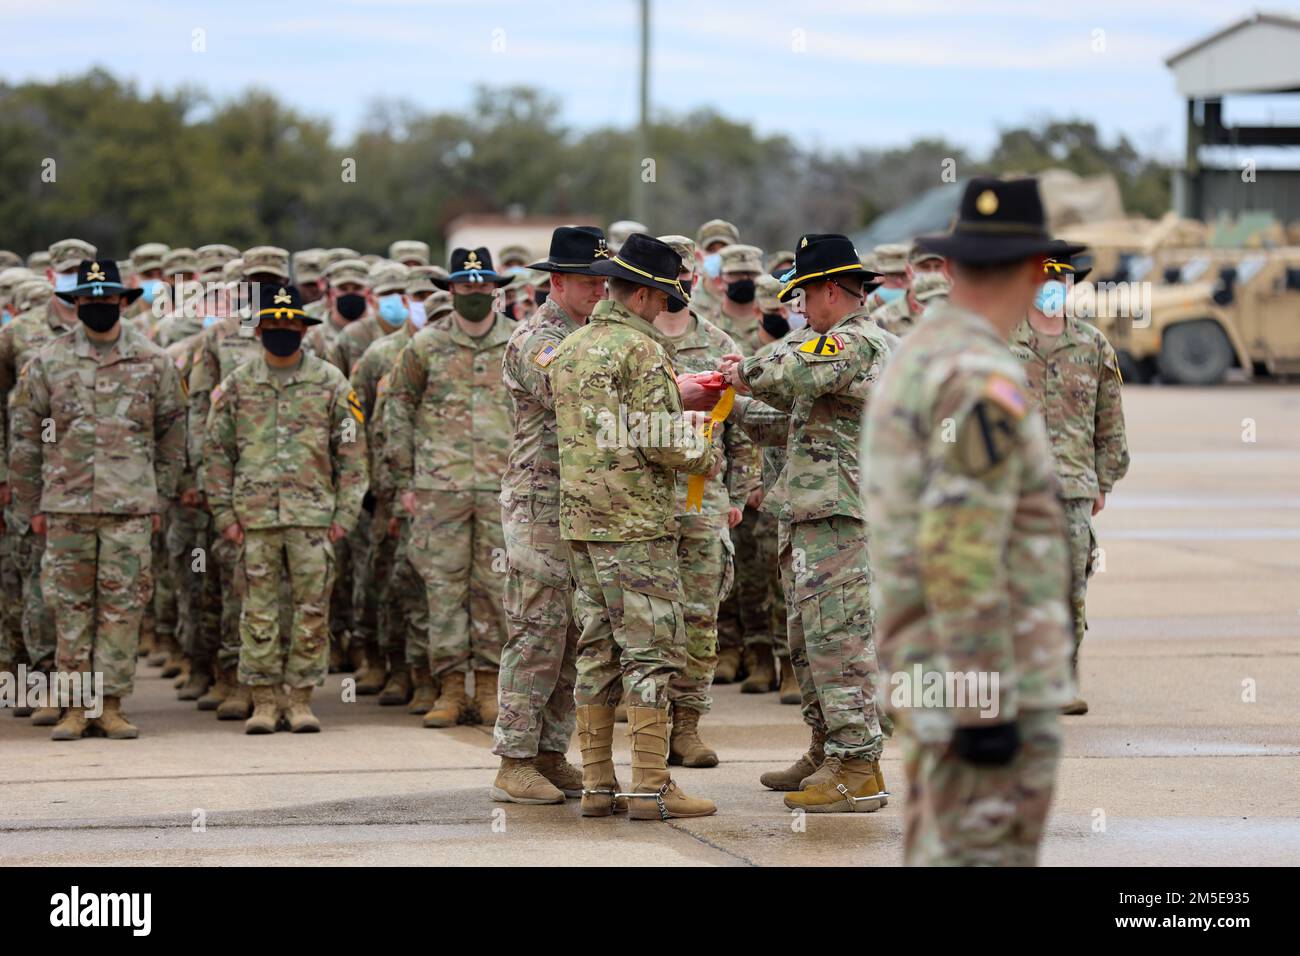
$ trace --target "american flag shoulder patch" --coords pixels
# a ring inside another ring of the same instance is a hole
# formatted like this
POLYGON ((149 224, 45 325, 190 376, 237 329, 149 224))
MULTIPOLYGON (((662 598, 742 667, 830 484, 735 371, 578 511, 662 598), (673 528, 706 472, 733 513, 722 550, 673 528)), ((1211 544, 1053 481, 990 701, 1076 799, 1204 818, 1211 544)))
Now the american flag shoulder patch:
POLYGON ((997 404, 1013 415, 1017 419, 1023 418, 1027 410, 1027 402, 1024 394, 1018 385, 1008 377, 995 374, 989 377, 984 390, 984 396, 997 404))
POLYGON ((551 343, 542 348, 534 357, 535 364, 542 368, 548 367, 552 362, 557 354, 557 350, 555 344, 551 343))

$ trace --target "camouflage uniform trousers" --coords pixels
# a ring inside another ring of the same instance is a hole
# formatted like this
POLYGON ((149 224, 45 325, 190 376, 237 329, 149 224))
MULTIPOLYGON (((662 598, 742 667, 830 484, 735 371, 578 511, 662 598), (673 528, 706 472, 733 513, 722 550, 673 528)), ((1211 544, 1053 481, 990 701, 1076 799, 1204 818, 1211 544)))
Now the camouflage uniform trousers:
POLYGON ((409 544, 411 535, 412 519, 399 516, 399 531, 392 557, 392 572, 380 584, 380 648, 389 646, 404 653, 407 665, 424 667, 428 665, 429 604, 423 580, 409 559, 409 544))
POLYGON ((147 515, 73 514, 50 513, 41 573, 57 631, 57 665, 60 672, 102 672, 105 696, 123 697, 131 695, 143 614, 152 594, 152 518, 147 515))
POLYGON ((21 632, 28 660, 34 670, 47 671, 55 666, 57 638, 54 616, 44 597, 44 588, 42 576, 43 559, 48 539, 35 533, 28 527, 14 537, 13 560, 21 580, 21 632))
POLYGON ((377 503, 373 510, 362 509, 357 525, 348 533, 347 544, 352 573, 349 583, 349 600, 351 611, 351 646, 376 647, 378 640, 378 605, 372 552, 374 520, 380 515, 377 503))
POLYGON ((1097 544, 1091 518, 1094 498, 1080 498, 1061 501, 1067 522, 1071 568, 1071 581, 1070 600, 1074 632, 1074 648, 1072 661, 1076 673, 1080 648, 1086 629, 1086 596, 1089 576, 1093 573, 1093 554, 1097 544))
POLYGON ((748 647, 773 646, 772 619, 772 595, 770 584, 769 568, 763 563, 757 538, 761 515, 754 508, 745 507, 741 524, 730 530, 735 556, 734 587, 719 608, 717 624, 719 647, 748 647))
POLYGON ((210 556, 214 561, 219 580, 221 608, 219 617, 220 623, 220 634, 217 655, 218 666, 223 670, 235 669, 239 662, 241 642, 240 632, 243 598, 246 588, 243 570, 243 549, 222 536, 213 538, 210 556))
POLYGON ((761 511, 754 532, 755 548, 765 575, 764 590, 768 600, 770 622, 769 629, 774 656, 788 662, 789 648, 787 633, 787 613, 784 590, 782 584, 778 550, 779 522, 775 515, 761 511))
POLYGON ((201 670, 211 669, 219 644, 221 599, 219 592, 219 573, 215 563, 209 568, 210 551, 211 517, 205 510, 175 504, 169 507, 168 521, 165 530, 169 571, 175 588, 178 642, 184 654, 190 658, 192 667, 201 670))
POLYGON ((27 662, 27 655, 22 636, 21 576, 15 563, 13 554, 16 535, 4 532, 0 537, 0 666, 9 666, 27 662))
POLYGON ((713 702, 709 693, 717 663, 719 605, 732 589, 735 572, 735 557, 728 528, 716 526, 716 521, 696 514, 678 517, 677 554, 683 593, 685 667, 673 674, 669 684, 669 699, 674 707, 687 707, 706 714, 713 702))
POLYGON ((922 744, 907 729, 906 713, 901 718, 905 770, 909 786, 905 810, 904 863, 910 866, 1036 866, 1038 850, 1049 809, 1062 748, 1062 737, 1056 712, 1022 712, 1017 719, 1022 740, 1021 748, 1009 765, 998 767, 976 766, 959 759, 947 744, 922 744))
POLYGON ((508 635, 501 654, 498 719, 494 728, 494 754, 523 760, 543 752, 567 752, 575 726, 574 690, 579 633, 573 617, 573 587, 570 575, 568 543, 561 538, 558 504, 525 497, 502 501, 502 523, 508 563, 503 601, 508 635))
POLYGON ((570 565, 575 584, 574 613, 579 629, 575 700, 578 705, 616 706, 624 697, 637 706, 667 708, 667 687, 674 674, 685 667, 685 617, 675 535, 645 541, 619 542, 570 541, 570 565))
POLYGON ((423 580, 429 602, 428 659, 434 678, 452 671, 497 670, 506 635, 503 595, 507 566, 498 491, 419 491, 409 540, 408 559, 423 580))
POLYGON ((329 601, 335 575, 334 546, 328 539, 328 528, 292 526, 266 529, 246 529, 243 550, 243 570, 246 588, 240 622, 241 642, 238 671, 239 682, 250 686, 287 684, 294 689, 323 685, 328 666, 329 628, 329 601), (293 615, 287 650, 282 639, 283 584, 287 579, 293 615))
POLYGON ((866 527, 861 520, 840 516, 780 524, 779 556, 788 612, 787 624, 790 657, 802 694, 802 716, 806 723, 827 733, 826 754, 844 759, 878 759, 883 749, 883 737, 876 704, 879 675, 873 635, 874 612, 870 602, 866 527))
POLYGON ((151 548, 153 563, 154 592, 151 606, 152 610, 154 633, 158 639, 168 638, 174 640, 178 639, 178 626, 177 589, 173 578, 167 541, 168 531, 174 510, 170 506, 163 514, 162 529, 152 535, 151 548))
MULTIPOLYGON (((345 651, 351 644, 356 625, 353 604, 354 572, 353 531, 348 536, 335 543, 335 555, 337 571, 331 596, 329 626, 330 644, 345 651)), ((363 510, 359 524, 366 523, 369 515, 363 510)))

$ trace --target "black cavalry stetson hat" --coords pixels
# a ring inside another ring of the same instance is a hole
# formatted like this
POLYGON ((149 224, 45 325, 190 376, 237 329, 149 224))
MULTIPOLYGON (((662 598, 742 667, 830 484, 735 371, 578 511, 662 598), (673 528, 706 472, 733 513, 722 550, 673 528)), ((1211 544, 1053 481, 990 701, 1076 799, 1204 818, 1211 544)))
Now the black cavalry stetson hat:
POLYGON ((784 283, 778 296, 779 301, 788 301, 797 287, 807 282, 822 279, 832 279, 843 276, 861 276, 868 289, 873 288, 872 281, 880 278, 880 274, 865 268, 851 240, 843 234, 804 234, 797 244, 795 252, 795 268, 780 277, 784 283))
POLYGON ((115 260, 83 260, 78 264, 76 285, 69 290, 54 293, 65 302, 73 303, 76 297, 103 297, 115 295, 122 295, 126 297, 126 304, 132 303, 145 291, 141 288, 128 288, 122 283, 119 269, 115 260))
MULTIPOLYGON (((968 182, 962 198, 958 219, 950 233, 918 237, 917 245, 959 262, 974 264, 992 264, 1049 255, 1054 251, 1061 252, 1046 230, 1045 215, 1036 178, 1003 179, 977 176, 968 182)), ((1068 255, 1073 255, 1085 248, 1067 243, 1068 255)))
POLYGON ((300 292, 296 286, 286 284, 266 283, 258 283, 259 299, 255 313, 258 323, 297 320, 306 325, 320 324, 321 320, 313 317, 304 311, 300 292))
POLYGON ((596 260, 610 258, 614 253, 608 248, 603 230, 593 226, 564 226, 554 229, 547 259, 530 265, 528 269, 553 273, 596 275, 591 270, 591 264, 596 260))
POLYGON ((607 259, 600 258, 590 266, 592 274, 619 278, 665 292, 671 297, 684 304, 688 303, 688 297, 677 278, 683 266, 681 257, 671 246, 655 238, 642 233, 633 233, 621 245, 617 254, 607 259))
POLYGON ((1044 267, 1045 276, 1049 279, 1058 279, 1064 282, 1069 275, 1077 282, 1084 280, 1092 270, 1075 262, 1075 257, 1086 247, 1071 244, 1063 240, 1057 239, 1053 241, 1053 249, 1049 251, 1044 267))
POLYGON ((431 281, 438 287, 444 290, 449 289, 451 284, 457 282, 486 283, 502 286, 513 280, 514 276, 501 276, 495 271, 489 251, 486 247, 479 247, 473 250, 462 248, 455 248, 448 259, 448 274, 447 278, 431 277, 431 281))

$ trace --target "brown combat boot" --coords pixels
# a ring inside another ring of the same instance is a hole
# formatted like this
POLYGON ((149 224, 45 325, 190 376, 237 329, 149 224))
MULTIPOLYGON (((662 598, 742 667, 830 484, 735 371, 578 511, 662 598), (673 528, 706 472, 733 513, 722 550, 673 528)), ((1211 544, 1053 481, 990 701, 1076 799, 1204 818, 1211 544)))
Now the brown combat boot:
POLYGON ((826 739, 826 731, 813 729, 811 736, 810 749, 804 754, 790 767, 784 770, 766 772, 760 778, 760 783, 767 788, 778 791, 795 791, 799 790, 803 780, 816 772, 825 760, 824 746, 826 739))
POLYGON ((184 684, 177 693, 177 699, 185 701, 201 699, 213 684, 210 665, 191 662, 189 673, 184 684))
POLYGON ((433 706, 438 696, 438 685, 433 679, 429 668, 416 666, 411 669, 413 691, 412 696, 407 708, 409 714, 426 714, 433 706))
POLYGON ((808 779, 808 784, 800 791, 791 793, 783 799, 789 809, 801 809, 810 813, 839 813, 874 812, 882 807, 885 799, 878 786, 872 761, 864 759, 843 759, 836 757, 827 757, 819 771, 808 779))
POLYGON ((615 723, 627 723, 628 718, 627 707, 627 700, 623 697, 616 706, 615 711, 615 723))
POLYGON ((32 726, 56 726, 60 721, 62 713, 62 708, 58 707, 41 707, 35 709, 31 715, 31 722, 32 726))
POLYGON ((363 673, 374 660, 368 656, 366 648, 361 643, 350 638, 346 658, 347 662, 345 668, 350 670, 359 677, 364 676, 363 673))
POLYGON ((137 649, 137 657, 146 659, 152 656, 155 651, 155 635, 150 622, 142 619, 141 634, 137 649))
POLYGON ((105 696, 103 703, 103 711, 101 716, 92 720, 90 723, 110 739, 136 739, 139 734, 138 728, 130 722, 122 712, 120 698, 113 696, 105 696))
POLYGON ((344 671, 345 667, 345 662, 342 648, 335 638, 331 638, 329 650, 328 667, 328 673, 339 673, 344 671))
POLYGON ((745 651, 745 668, 748 674, 741 686, 741 693, 767 693, 777 689, 778 683, 771 645, 759 645, 745 651))
POLYGON ((218 709, 219 705, 227 698, 234 689, 236 682, 234 669, 218 669, 216 681, 209 687, 208 691, 197 699, 197 709, 204 711, 210 711, 218 709))
POLYGON ((412 683, 410 670, 404 663, 391 669, 388 680, 379 695, 379 705, 384 706, 402 706, 412 699, 412 683))
POLYGON ((364 674, 357 680, 356 689, 358 696, 370 696, 379 694, 387 684, 388 678, 388 671, 385 660, 379 653, 377 647, 369 646, 364 648, 365 664, 364 674))
POLYGON ((169 642, 171 644, 168 656, 165 662, 160 676, 164 678, 177 678, 181 676, 186 667, 187 663, 185 658, 173 640, 169 642))
POLYGON ((458 725, 468 708, 469 700, 465 692, 465 673, 461 671, 451 671, 442 676, 441 692, 434 704, 425 715, 422 723, 425 728, 443 728, 458 725))
POLYGON ((251 687, 237 682, 230 693, 217 707, 217 720, 246 720, 251 713, 252 703, 251 687))
POLYGON ((500 767, 491 789, 491 796, 494 801, 529 805, 558 804, 565 802, 565 794, 544 777, 539 771, 536 765, 537 758, 520 758, 502 757, 500 767))
POLYGON ((604 817, 627 809, 626 798, 617 797, 620 789, 615 773, 612 751, 615 707, 579 704, 576 708, 576 723, 583 763, 582 774, 581 815, 588 817, 604 817))
POLYGON ((797 705, 802 703, 802 691, 795 673, 794 668, 788 657, 781 660, 781 678, 779 692, 781 705, 797 705))
POLYGON ((69 707, 64 711, 63 715, 51 732, 50 739, 56 741, 76 740, 84 736, 89 726, 89 720, 86 716, 84 707, 69 707))
POLYGON ((629 733, 632 738, 632 783, 628 798, 630 819, 665 821, 669 819, 713 815, 716 811, 716 805, 710 800, 690 797, 671 779, 667 766, 669 727, 668 710, 651 707, 631 706, 629 710, 629 733))
POLYGON ((871 761, 872 769, 875 778, 877 790, 882 794, 881 805, 882 808, 888 805, 888 794, 883 773, 879 759, 871 761))
POLYGON ((1076 697, 1073 701, 1062 707, 1061 714, 1070 716, 1087 715, 1089 707, 1086 701, 1081 698, 1076 697))
POLYGON ((728 647, 720 649, 713 682, 720 685, 730 684, 735 682, 741 666, 741 647, 728 647))
POLYGON ((564 794, 567 798, 579 798, 582 794, 582 771, 568 762, 564 753, 541 751, 536 758, 535 765, 539 773, 564 794))
POLYGON ((304 687, 294 688, 290 691, 289 700, 286 716, 292 733, 316 733, 321 731, 321 723, 311 710, 310 701, 315 687, 304 687))
POLYGON ((252 714, 245 721, 244 733, 252 735, 270 734, 275 732, 279 717, 279 710, 276 699, 275 689, 269 685, 257 685, 251 689, 251 697, 253 704, 252 714))
POLYGON ((478 722, 491 727, 495 725, 499 711, 498 706, 498 671, 475 671, 474 710, 477 714, 478 722))
MULTIPOLYGON (((155 633, 154 651, 148 658, 146 662, 149 666, 164 667, 175 653, 176 649, 172 635, 155 633)), ((161 676, 175 676, 165 674, 161 676)))
POLYGON ((716 752, 706 746, 698 735, 698 723, 702 715, 700 711, 693 708, 674 706, 673 710, 670 746, 668 761, 669 765, 697 768, 709 768, 717 766, 719 761, 716 752))

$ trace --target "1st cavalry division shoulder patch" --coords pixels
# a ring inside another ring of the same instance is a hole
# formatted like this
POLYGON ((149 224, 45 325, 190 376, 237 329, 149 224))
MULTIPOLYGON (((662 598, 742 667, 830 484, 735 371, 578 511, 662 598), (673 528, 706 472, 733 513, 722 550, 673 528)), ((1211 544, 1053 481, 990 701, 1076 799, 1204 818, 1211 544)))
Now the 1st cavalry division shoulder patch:
POLYGON ((347 401, 351 412, 354 418, 361 424, 365 423, 364 413, 354 390, 350 390, 347 397, 347 401))
POLYGON ((845 342, 842 336, 835 334, 833 335, 823 335, 806 341, 798 346, 798 352, 824 357, 835 357, 845 348, 845 342))

